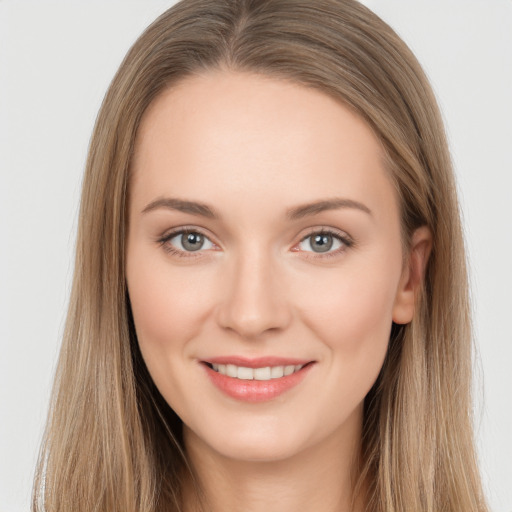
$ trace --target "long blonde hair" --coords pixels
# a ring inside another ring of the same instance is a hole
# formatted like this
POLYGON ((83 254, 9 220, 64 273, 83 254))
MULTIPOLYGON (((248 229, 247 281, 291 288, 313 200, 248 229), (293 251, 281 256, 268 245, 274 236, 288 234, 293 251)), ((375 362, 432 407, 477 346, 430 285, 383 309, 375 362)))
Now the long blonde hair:
POLYGON ((356 111, 376 133, 386 150, 390 174, 399 193, 404 241, 422 224, 431 228, 434 243, 419 307, 411 324, 393 327, 387 357, 379 377, 365 401, 361 470, 355 492, 364 491, 366 510, 377 512, 477 512, 486 511, 474 451, 471 411, 471 336, 465 255, 454 179, 442 121, 434 95, 420 65, 402 40, 382 20, 355 0, 182 0, 157 19, 134 44, 119 69, 103 101, 91 142, 82 191, 74 277, 64 338, 34 487, 33 512, 137 511, 158 512, 180 510, 183 475, 189 471, 181 437, 181 422, 154 386, 139 352, 125 282, 125 240, 130 167, 136 133, 144 111, 162 90, 195 73, 221 68, 259 73, 323 91, 356 111))

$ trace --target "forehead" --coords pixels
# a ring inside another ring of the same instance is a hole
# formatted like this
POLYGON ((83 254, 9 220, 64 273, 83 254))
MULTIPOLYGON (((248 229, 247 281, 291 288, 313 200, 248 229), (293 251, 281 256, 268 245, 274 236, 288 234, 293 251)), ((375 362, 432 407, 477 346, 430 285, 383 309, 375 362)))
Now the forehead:
POLYGON ((305 202, 312 199, 343 195, 358 201, 366 200, 386 208, 396 199, 384 163, 384 152, 379 140, 365 122, 345 106, 322 92, 286 81, 255 74, 219 71, 188 78, 161 93, 144 114, 137 136, 132 185, 134 195, 147 201, 166 194, 182 196, 194 195, 193 199, 207 202, 216 201, 222 205, 229 196, 231 203, 247 209, 255 200, 270 207, 305 202))

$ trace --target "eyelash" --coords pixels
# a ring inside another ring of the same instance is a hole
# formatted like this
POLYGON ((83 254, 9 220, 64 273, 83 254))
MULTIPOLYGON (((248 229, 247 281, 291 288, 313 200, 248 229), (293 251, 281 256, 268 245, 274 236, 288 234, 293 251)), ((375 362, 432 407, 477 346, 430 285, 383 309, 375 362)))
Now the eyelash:
POLYGON ((342 244, 338 249, 323 253, 316 253, 313 251, 304 251, 307 258, 318 259, 320 258, 324 260, 328 258, 337 257, 348 249, 354 246, 354 241, 346 234, 327 228, 322 228, 310 232, 300 240, 299 244, 314 236, 323 235, 331 236, 342 244))
MULTIPOLYGON (((178 257, 185 258, 193 258, 200 257, 202 254, 196 254, 191 251, 184 251, 177 249, 168 243, 170 240, 178 235, 189 234, 199 234, 206 238, 209 240, 211 239, 199 229, 195 228, 181 228, 166 234, 157 240, 159 244, 163 247, 164 251, 178 257)), ((201 249, 196 252, 201 253, 201 249)))
MULTIPOLYGON (((343 252, 354 245, 354 241, 346 235, 328 228, 322 228, 318 230, 312 231, 302 238, 297 245, 316 235, 329 235, 340 242, 343 246, 335 250, 323 253, 316 253, 312 251, 304 251, 307 258, 319 259, 318 258, 324 259, 338 256, 343 252)), ((211 241, 209 237, 199 229, 195 228, 181 228, 166 234, 158 239, 157 241, 163 248, 165 252, 181 258, 195 258, 203 256, 200 249, 197 254, 191 251, 184 251, 177 249, 168 243, 173 238, 179 235, 188 234, 199 234, 211 241)), ((293 252, 300 252, 298 249, 293 252)))

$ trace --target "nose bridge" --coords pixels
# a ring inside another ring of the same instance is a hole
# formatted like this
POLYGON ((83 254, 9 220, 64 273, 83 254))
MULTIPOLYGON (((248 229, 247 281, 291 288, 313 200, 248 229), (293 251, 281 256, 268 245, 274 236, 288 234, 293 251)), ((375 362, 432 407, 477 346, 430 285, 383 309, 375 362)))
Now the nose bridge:
POLYGON ((246 338, 254 338, 269 330, 283 329, 287 325, 290 319, 290 313, 289 306, 285 291, 282 287, 282 282, 277 263, 271 251, 253 243, 233 257, 229 271, 219 315, 219 322, 222 327, 235 331, 240 335, 246 338))

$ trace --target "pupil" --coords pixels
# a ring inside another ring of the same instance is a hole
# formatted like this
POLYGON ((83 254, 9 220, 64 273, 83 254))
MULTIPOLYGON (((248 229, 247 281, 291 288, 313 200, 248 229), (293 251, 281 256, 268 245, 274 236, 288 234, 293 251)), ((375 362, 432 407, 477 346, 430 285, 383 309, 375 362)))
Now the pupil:
POLYGON ((191 251, 197 251, 202 247, 203 243, 203 238, 204 238, 201 234, 197 233, 190 233, 182 235, 182 244, 185 249, 191 251))
POLYGON ((313 239, 312 247, 315 252, 326 252, 332 247, 333 243, 333 239, 331 235, 327 235, 315 235, 313 239))

